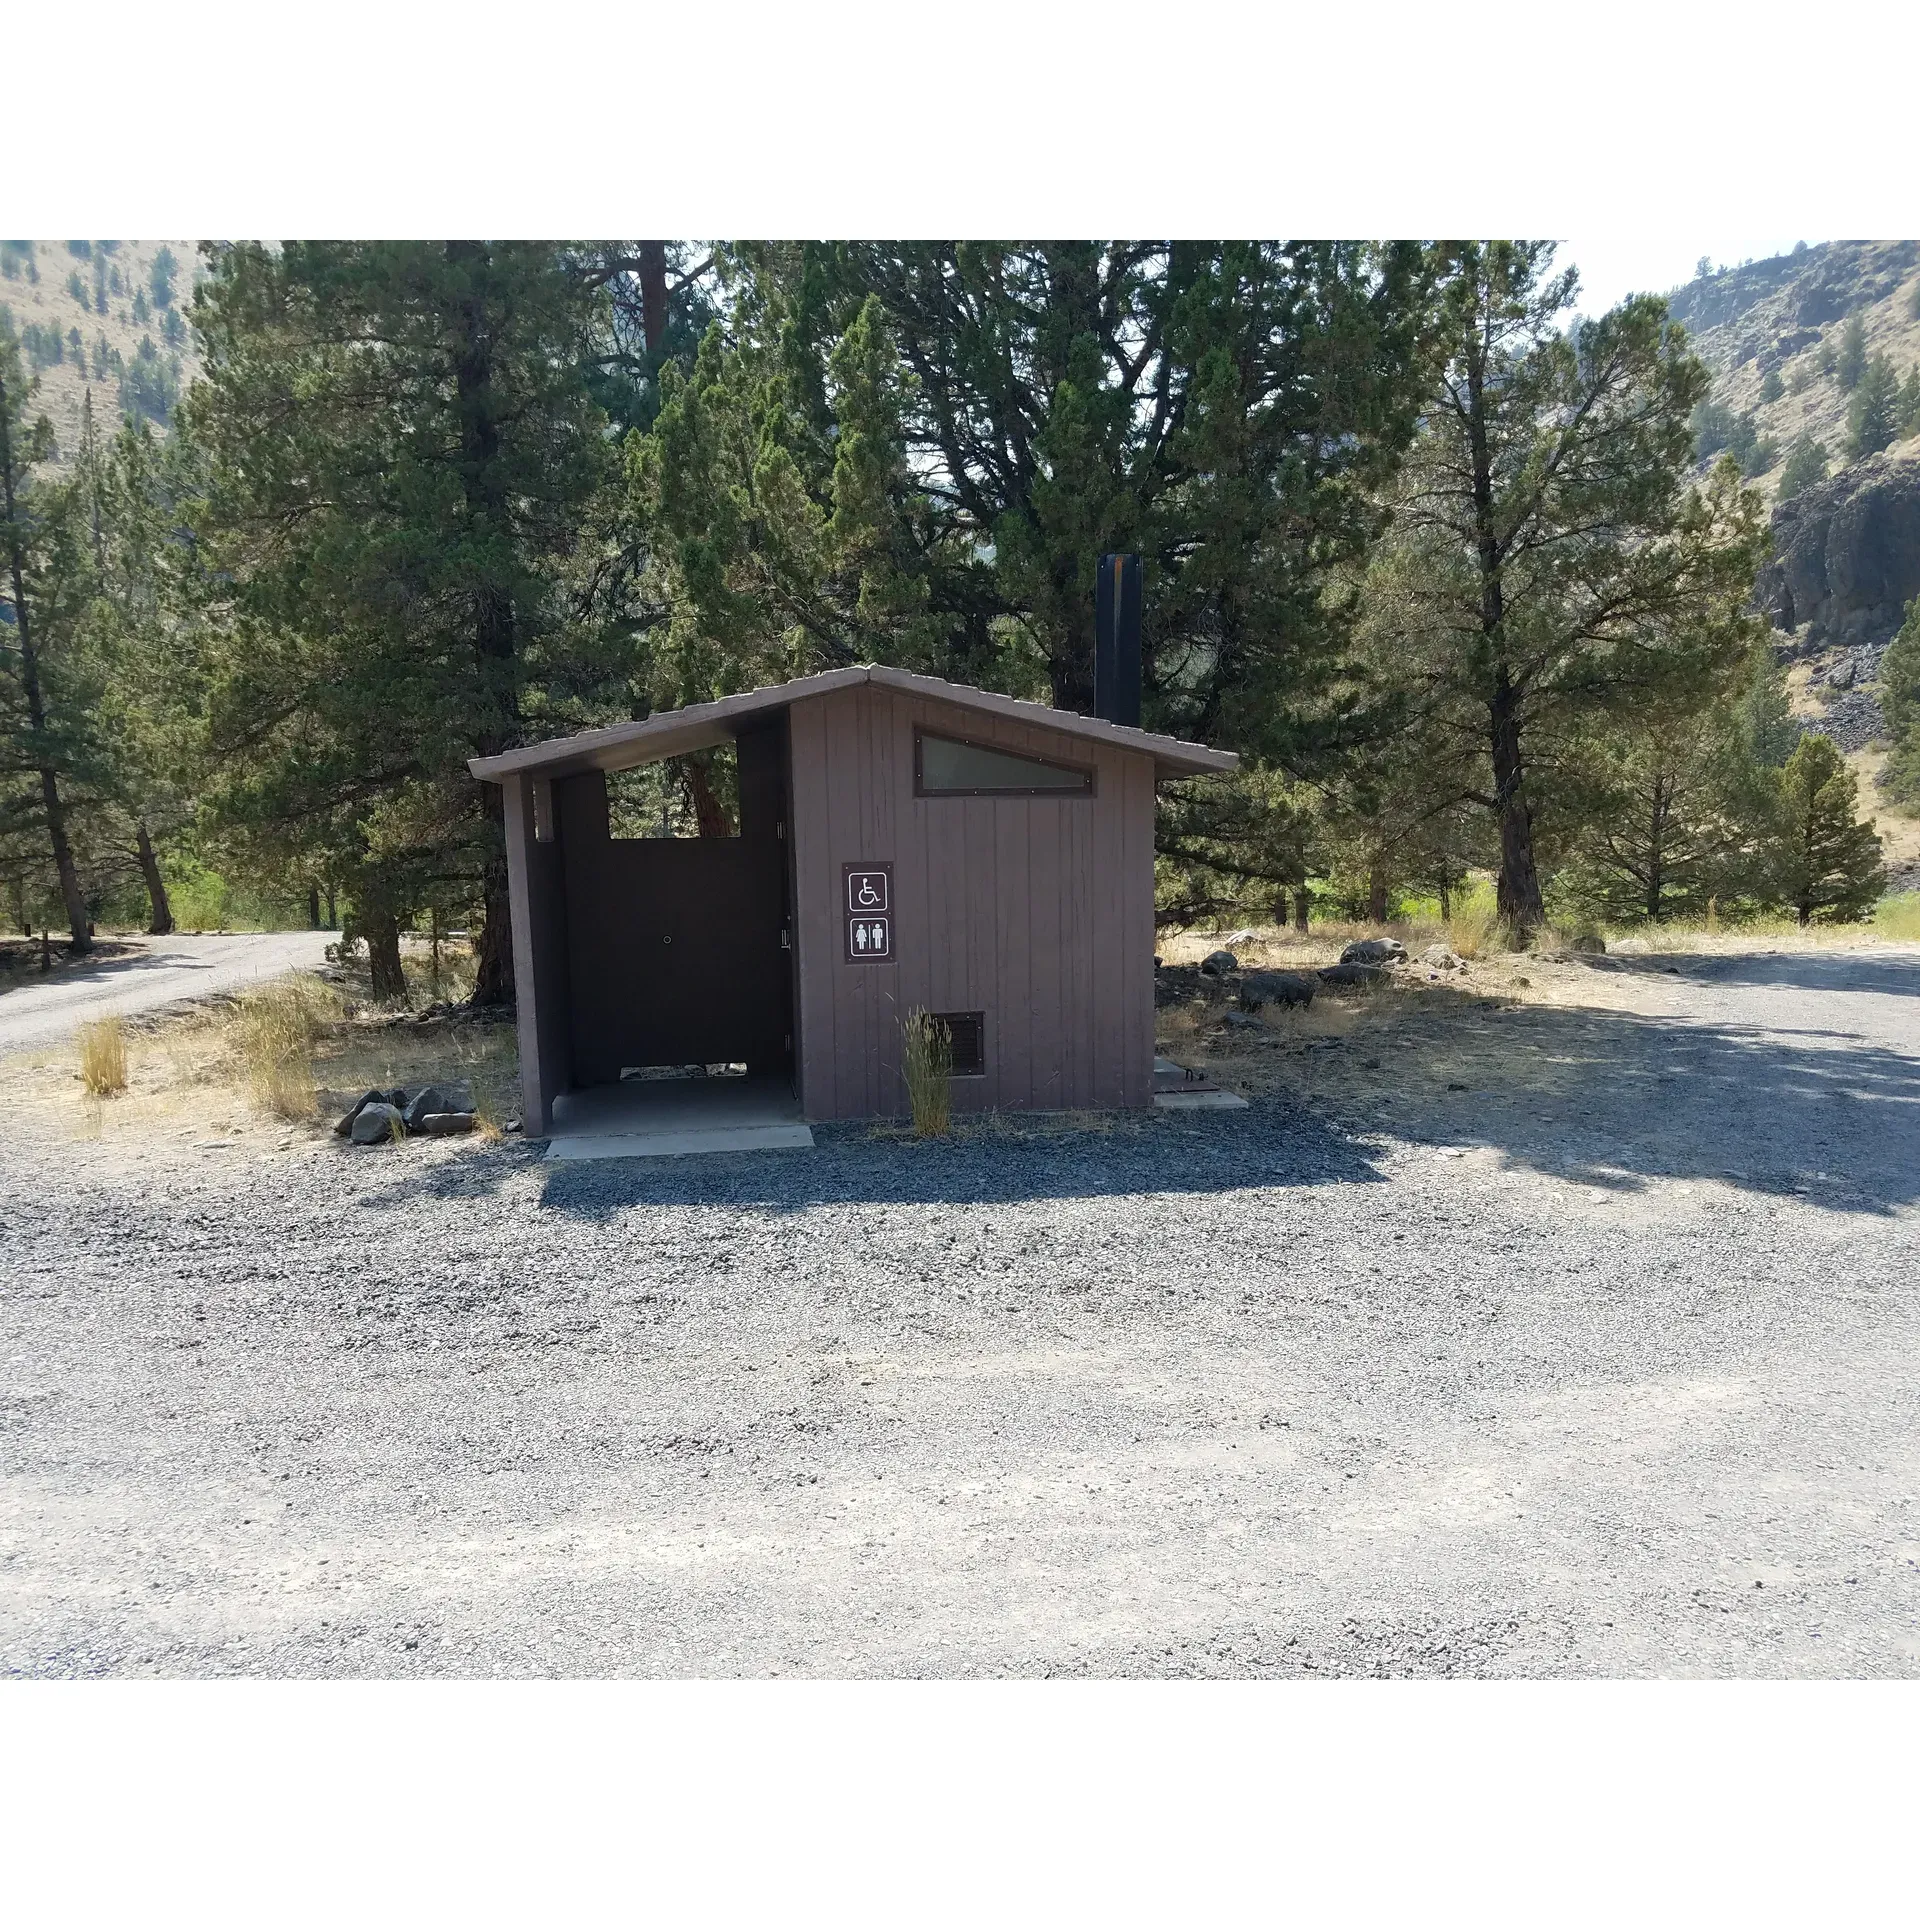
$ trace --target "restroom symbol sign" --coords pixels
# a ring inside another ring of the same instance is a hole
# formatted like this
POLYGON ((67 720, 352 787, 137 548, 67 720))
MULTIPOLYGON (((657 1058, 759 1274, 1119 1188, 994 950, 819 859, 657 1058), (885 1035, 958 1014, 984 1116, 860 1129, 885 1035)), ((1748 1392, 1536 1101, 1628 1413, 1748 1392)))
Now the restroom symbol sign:
POLYGON ((850 962, 890 962, 894 958, 891 915, 891 864, 883 862, 860 865, 849 864, 843 868, 845 919, 844 958, 850 962))

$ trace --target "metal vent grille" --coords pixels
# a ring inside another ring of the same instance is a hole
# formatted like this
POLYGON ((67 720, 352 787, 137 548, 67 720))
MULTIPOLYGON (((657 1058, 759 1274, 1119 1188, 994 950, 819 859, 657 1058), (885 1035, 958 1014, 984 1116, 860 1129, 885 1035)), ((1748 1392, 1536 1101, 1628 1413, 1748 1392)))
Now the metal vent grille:
POLYGON ((985 1075, 984 1012, 942 1013, 934 1016, 946 1026, 951 1037, 952 1066, 951 1070, 953 1077, 981 1077, 985 1075))

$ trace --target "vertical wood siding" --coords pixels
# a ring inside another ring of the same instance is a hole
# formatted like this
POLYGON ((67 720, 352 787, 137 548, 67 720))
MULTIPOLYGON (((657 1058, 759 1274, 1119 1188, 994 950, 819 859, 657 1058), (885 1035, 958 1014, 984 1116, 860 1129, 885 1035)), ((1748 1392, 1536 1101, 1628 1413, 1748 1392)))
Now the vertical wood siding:
POLYGON ((915 1005, 937 1012, 985 1011, 986 1075, 953 1082, 956 1109, 1149 1105, 1153 1046, 1153 762, 1148 754, 1086 742, 866 683, 799 702, 790 710, 802 1106, 812 1119, 904 1112, 899 1021, 915 1005), (916 724, 1034 756, 1096 768, 1094 797, 916 798, 913 792, 913 735, 916 724), (893 862, 895 964, 847 965, 842 958, 841 864, 865 860, 893 862))

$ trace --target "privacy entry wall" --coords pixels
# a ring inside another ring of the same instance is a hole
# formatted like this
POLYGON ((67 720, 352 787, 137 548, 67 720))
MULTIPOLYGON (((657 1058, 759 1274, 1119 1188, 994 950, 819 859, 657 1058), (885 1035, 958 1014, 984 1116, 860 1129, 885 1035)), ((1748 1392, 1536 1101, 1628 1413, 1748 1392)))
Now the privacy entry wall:
POLYGON ((617 838, 610 835, 606 774, 595 769, 553 783, 564 878, 571 1078, 577 1087, 617 1081, 623 1069, 740 1061, 755 1075, 792 1074, 792 959, 788 891, 786 716, 778 715, 739 736, 740 830, 737 838, 617 838))

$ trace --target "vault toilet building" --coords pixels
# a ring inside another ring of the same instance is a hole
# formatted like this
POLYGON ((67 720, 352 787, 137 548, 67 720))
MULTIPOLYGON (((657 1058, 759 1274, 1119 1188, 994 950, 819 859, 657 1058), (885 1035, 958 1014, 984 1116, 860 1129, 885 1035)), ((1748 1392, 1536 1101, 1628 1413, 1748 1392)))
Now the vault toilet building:
POLYGON ((1154 795, 1157 780, 1231 770, 1235 755, 894 669, 859 665, 471 762, 474 774, 504 787, 525 1132, 551 1131, 556 1097, 618 1082, 627 1070, 742 1061, 751 1077, 788 1086, 808 1121, 901 1113, 901 1018, 916 1006, 947 1019, 954 1035, 954 1108, 1146 1107, 1153 1095, 1154 795), (728 838, 616 838, 610 830, 608 774, 732 741, 738 757, 739 832, 728 838))

